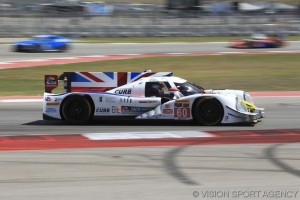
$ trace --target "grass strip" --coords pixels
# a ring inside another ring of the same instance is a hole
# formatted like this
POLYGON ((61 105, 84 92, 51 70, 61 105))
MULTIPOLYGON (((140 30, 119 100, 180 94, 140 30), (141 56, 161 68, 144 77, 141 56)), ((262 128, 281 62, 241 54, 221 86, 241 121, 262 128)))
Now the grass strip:
POLYGON ((300 91, 299 79, 300 71, 300 56, 297 54, 281 54, 253 55, 249 55, 221 55, 201 56, 159 57, 118 60, 104 61, 59 65, 12 69, 6 69, 0 70, 0 96, 23 95, 42 95, 44 90, 44 85, 43 78, 45 74, 60 74, 64 72, 79 71, 142 71, 149 68, 153 71, 172 71, 175 75, 186 79, 196 83, 205 88, 223 89, 226 88, 239 89, 249 91, 300 91))

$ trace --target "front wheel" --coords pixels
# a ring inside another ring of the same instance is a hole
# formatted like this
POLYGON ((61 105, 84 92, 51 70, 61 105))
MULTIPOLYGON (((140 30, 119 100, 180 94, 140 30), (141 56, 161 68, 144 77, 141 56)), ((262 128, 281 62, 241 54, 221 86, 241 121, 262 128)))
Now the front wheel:
POLYGON ((224 109, 222 105, 217 99, 210 97, 206 97, 202 99, 201 99, 195 103, 194 107, 193 108, 193 115, 196 122, 200 125, 210 126, 219 125, 221 122, 223 118, 224 114, 224 109))
POLYGON ((58 49, 59 51, 60 52, 66 52, 69 48, 69 44, 68 46, 67 44, 62 46, 58 49))
POLYGON ((12 51, 15 52, 21 52, 21 46, 19 45, 15 45, 14 47, 13 45, 12 51))
POLYGON ((83 96, 78 95, 74 95, 67 97, 67 98, 63 103, 61 109, 62 116, 68 124, 80 125, 87 124, 90 120, 92 116, 92 108, 91 104, 88 100, 88 99, 83 96))

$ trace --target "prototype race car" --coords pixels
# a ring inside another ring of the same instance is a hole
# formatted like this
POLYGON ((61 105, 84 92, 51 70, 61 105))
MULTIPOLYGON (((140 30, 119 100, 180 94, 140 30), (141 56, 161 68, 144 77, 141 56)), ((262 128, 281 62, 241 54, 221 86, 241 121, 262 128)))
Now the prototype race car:
POLYGON ((13 45, 13 51, 18 52, 36 52, 51 51, 55 51, 64 52, 69 49, 71 40, 65 37, 57 35, 38 35, 34 36, 30 39, 25 40, 16 42, 13 45))
POLYGON ((232 43, 230 45, 231 48, 269 48, 276 48, 284 46, 285 44, 284 40, 280 38, 274 37, 267 37, 266 35, 262 34, 255 34, 249 39, 238 40, 232 41, 232 43))
POLYGON ((43 104, 43 120, 65 120, 67 123, 77 125, 87 124, 91 119, 115 117, 113 119, 123 117, 137 119, 143 119, 194 120, 200 125, 212 126, 213 125, 238 123, 253 124, 257 123, 263 116, 263 109, 255 106, 250 95, 246 92, 239 90, 231 90, 227 89, 223 90, 206 90, 199 86, 181 78, 173 76, 172 72, 160 72, 154 73, 150 71, 143 72, 64 72, 61 76, 53 75, 45 75, 45 90, 43 104), (60 94, 55 94, 51 92, 58 87, 59 81, 64 83, 64 92, 60 94))

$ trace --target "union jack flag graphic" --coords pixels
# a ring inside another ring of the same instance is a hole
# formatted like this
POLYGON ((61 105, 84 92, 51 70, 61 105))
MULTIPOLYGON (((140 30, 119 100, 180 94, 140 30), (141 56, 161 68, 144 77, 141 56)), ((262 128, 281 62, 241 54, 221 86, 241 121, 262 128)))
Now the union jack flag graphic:
POLYGON ((74 92, 92 91, 103 92, 135 81, 145 77, 170 76, 172 76, 172 72, 151 72, 145 71, 147 72, 72 72, 69 77, 70 79, 71 87, 71 91, 74 92))

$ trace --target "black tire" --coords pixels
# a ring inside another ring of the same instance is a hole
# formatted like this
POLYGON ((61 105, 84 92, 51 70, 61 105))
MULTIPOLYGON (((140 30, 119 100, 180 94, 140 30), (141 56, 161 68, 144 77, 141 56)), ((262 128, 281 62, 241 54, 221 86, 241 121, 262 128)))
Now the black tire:
POLYGON ((280 41, 276 41, 273 45, 273 48, 278 48, 282 46, 281 42, 280 41))
POLYGON ((13 47, 12 51, 15 52, 21 52, 21 46, 20 45, 17 45, 13 46, 13 47))
POLYGON ((248 41, 244 44, 248 47, 246 48, 255 48, 254 45, 254 43, 249 41, 248 41))
POLYGON ((42 48, 40 44, 38 44, 34 45, 34 48, 32 49, 32 53, 33 52, 37 53, 42 52, 42 48))
POLYGON ((195 103, 193 107, 193 116, 195 121, 200 125, 210 126, 219 125, 221 122, 223 118, 224 114, 224 109, 222 105, 217 99, 210 97, 205 97, 196 102, 195 103))
POLYGON ((67 123, 76 125, 80 125, 87 124, 90 120, 92 116, 93 112, 92 111, 92 106, 88 99, 83 96, 77 95, 71 95, 64 100, 61 107, 61 113, 62 117, 67 123))
POLYGON ((67 44, 59 48, 59 52, 66 52, 69 48, 69 44, 68 46, 67 44))

